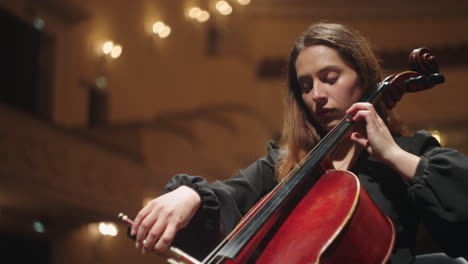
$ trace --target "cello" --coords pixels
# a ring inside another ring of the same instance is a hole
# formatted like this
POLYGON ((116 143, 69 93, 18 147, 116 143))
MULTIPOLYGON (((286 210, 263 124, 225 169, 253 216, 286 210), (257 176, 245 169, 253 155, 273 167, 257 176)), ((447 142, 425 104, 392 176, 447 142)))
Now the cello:
MULTIPOLYGON (((306 156, 295 169, 245 215, 237 226, 216 249, 201 262, 191 259, 182 252, 181 259, 186 263, 340 263, 348 262, 355 263, 385 263, 390 255, 395 238, 393 224, 387 216, 383 215, 360 185, 356 176, 352 172, 341 170, 329 170, 318 177, 319 165, 341 140, 353 127, 353 124, 346 115, 306 156)), ((387 77, 362 97, 360 101, 374 103, 381 99, 388 108, 393 108, 405 92, 416 92, 430 88, 444 81, 443 76, 438 73, 438 67, 434 57, 427 49, 422 48, 413 51, 410 56, 410 70, 387 77)))

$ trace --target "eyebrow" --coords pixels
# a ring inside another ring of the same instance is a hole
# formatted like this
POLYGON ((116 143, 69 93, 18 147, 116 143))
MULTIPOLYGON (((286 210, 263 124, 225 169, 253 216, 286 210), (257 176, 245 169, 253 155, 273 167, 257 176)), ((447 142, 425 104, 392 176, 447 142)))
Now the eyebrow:
POLYGON ((338 65, 330 65, 325 67, 317 72, 319 73, 319 74, 330 70, 336 68, 338 68, 338 65))
MULTIPOLYGON (((321 73, 326 72, 332 69, 339 68, 338 65, 329 65, 321 69, 316 73, 319 74, 323 74, 321 73)), ((310 77, 310 75, 308 74, 304 74, 297 77, 298 80, 308 77, 310 77)))

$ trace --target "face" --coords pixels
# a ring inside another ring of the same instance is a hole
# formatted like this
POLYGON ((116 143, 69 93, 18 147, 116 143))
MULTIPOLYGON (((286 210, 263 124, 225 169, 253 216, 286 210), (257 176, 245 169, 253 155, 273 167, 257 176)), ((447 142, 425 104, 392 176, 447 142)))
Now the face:
POLYGON ((295 63, 298 82, 302 91, 302 98, 307 108, 314 119, 322 128, 326 132, 330 131, 345 115, 347 109, 361 98, 363 91, 360 85, 357 73, 344 62, 335 50, 327 46, 321 45, 314 45, 303 49, 299 54, 295 63))

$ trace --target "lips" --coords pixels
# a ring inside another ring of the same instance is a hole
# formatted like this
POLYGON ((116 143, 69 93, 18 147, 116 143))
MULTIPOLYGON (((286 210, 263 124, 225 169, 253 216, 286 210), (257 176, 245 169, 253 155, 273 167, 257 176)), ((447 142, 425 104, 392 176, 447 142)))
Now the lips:
POLYGON ((333 114, 336 110, 337 109, 331 108, 324 108, 322 109, 321 109, 316 113, 320 116, 328 116, 333 114))

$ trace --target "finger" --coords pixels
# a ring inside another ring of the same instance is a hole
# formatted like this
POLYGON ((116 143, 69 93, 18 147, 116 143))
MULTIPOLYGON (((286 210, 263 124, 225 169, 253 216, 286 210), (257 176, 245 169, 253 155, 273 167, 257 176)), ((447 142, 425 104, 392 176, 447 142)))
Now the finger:
POLYGON ((357 112, 351 117, 352 121, 359 121, 363 119, 365 119, 367 123, 369 121, 368 118, 371 114, 371 112, 367 110, 360 110, 357 112))
POLYGON ((159 239, 164 230, 167 228, 167 218, 165 217, 160 217, 157 221, 153 226, 144 240, 145 242, 143 245, 143 252, 144 254, 151 251, 155 244, 159 239))
POLYGON ((350 136, 350 139, 355 142, 356 142, 366 148, 368 148, 367 147, 369 143, 368 139, 361 134, 357 132, 352 132, 350 136))
POLYGON ((374 108, 372 104, 363 102, 357 102, 359 103, 354 103, 346 112, 347 114, 354 115, 357 111, 362 110, 367 110, 372 111, 374 108))
POLYGON ((140 225, 142 220, 146 218, 146 217, 151 211, 151 203, 150 203, 142 209, 140 211, 135 218, 133 222, 131 232, 131 236, 134 236, 136 233, 140 225))
POLYGON ((136 242, 136 248, 141 248, 143 245, 143 241, 146 237, 148 232, 153 225, 157 220, 158 218, 157 211, 153 211, 142 221, 137 231, 136 242))
POLYGON ((348 113, 349 118, 348 120, 353 122, 361 120, 363 116, 358 114, 362 112, 362 111, 371 113, 375 112, 373 107, 371 104, 367 103, 354 103, 347 111, 347 115, 348 113))
POLYGON ((157 242, 155 246, 154 245, 154 250, 159 254, 163 253, 171 244, 175 236, 177 229, 175 224, 170 224, 172 225, 168 225, 163 234, 157 242))

